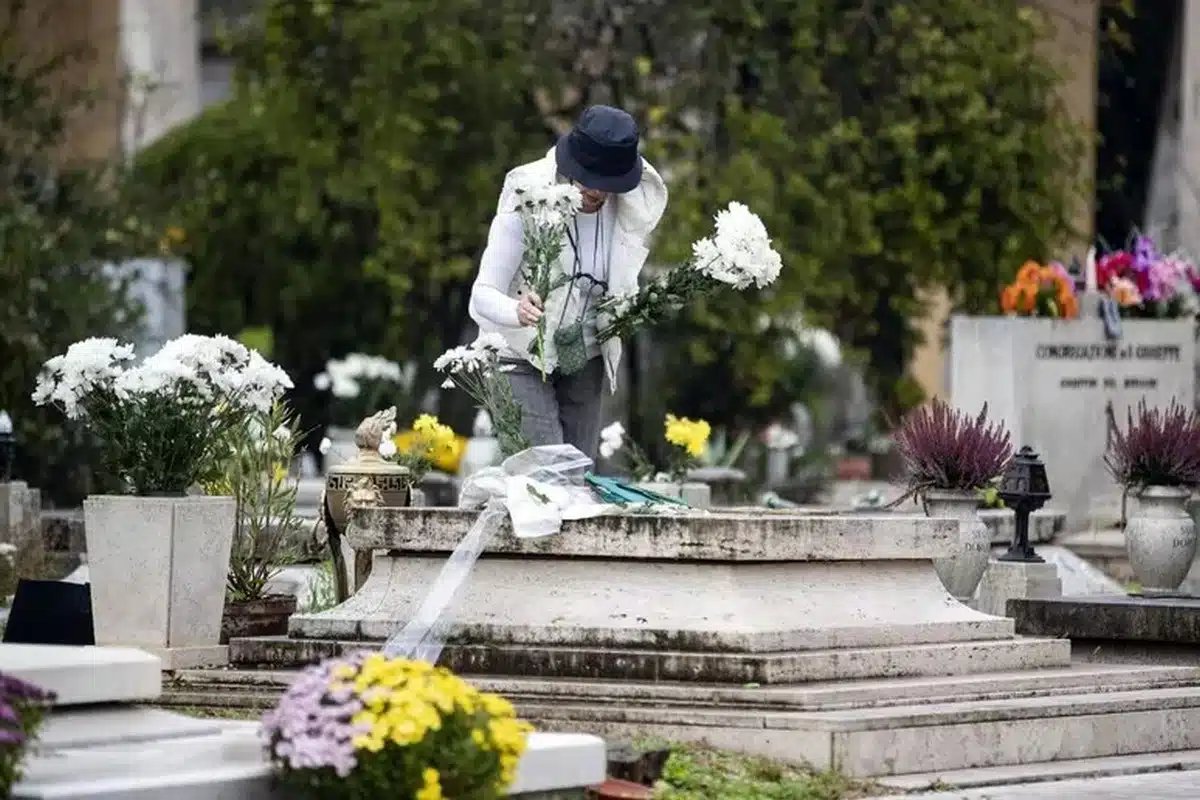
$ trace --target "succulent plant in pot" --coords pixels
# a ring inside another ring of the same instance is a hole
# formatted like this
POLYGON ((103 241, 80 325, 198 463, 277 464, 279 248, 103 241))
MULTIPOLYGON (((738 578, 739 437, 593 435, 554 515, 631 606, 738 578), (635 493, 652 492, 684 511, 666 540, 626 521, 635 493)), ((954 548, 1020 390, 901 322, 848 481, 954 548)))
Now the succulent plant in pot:
POLYGON ((974 417, 936 400, 908 414, 895 433, 896 448, 903 459, 909 490, 922 501, 929 516, 957 518, 960 522, 959 550, 955 555, 934 560, 936 571, 949 592, 964 602, 972 596, 988 565, 991 542, 990 532, 978 515, 979 492, 993 485, 1006 468, 1012 456, 1011 436, 1002 425, 988 422, 987 405, 974 417))
POLYGON ((1111 437, 1105 460, 1107 467, 1119 485, 1137 500, 1136 508, 1125 524, 1125 538, 1131 569, 1146 594, 1174 592, 1188 574, 1197 548, 1196 526, 1186 507, 1194 488, 1200 484, 1200 418, 1195 411, 1174 401, 1167 409, 1148 408, 1143 399, 1136 411, 1129 409, 1125 430, 1118 426, 1111 408, 1108 413, 1111 437))

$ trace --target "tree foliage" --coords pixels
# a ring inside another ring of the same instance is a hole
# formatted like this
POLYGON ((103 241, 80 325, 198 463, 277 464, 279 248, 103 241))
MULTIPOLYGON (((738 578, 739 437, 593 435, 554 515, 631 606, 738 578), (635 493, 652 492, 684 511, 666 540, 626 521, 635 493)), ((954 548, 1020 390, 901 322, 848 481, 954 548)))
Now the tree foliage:
POLYGON ((402 3, 356 0, 341 3, 268 1, 252 25, 230 32, 227 47, 238 63, 233 98, 154 146, 140 161, 145 180, 175 194, 172 206, 188 236, 186 255, 192 266, 189 317, 201 330, 265 325, 273 329, 277 360, 297 378, 300 414, 312 422, 314 405, 302 394, 328 358, 359 350, 417 362, 424 370, 423 386, 436 385, 430 364, 443 347, 460 339, 469 323, 466 308, 474 268, 505 172, 550 141, 531 103, 527 52, 533 0, 420 0, 402 3))
POLYGON ((578 0, 550 5, 549 0, 347 0, 341 3, 268 0, 257 23, 230 37, 239 73, 234 101, 166 144, 169 184, 200 187, 184 202, 195 280, 213 291, 192 293, 196 320, 207 326, 227 318, 217 286, 239 286, 240 324, 273 325, 280 359, 303 383, 328 356, 371 347, 392 357, 411 357, 423 366, 463 333, 470 280, 505 169, 539 154, 587 103, 608 102, 628 108, 644 127, 646 153, 666 174, 673 196, 652 256, 659 263, 681 262, 720 206, 737 198, 762 215, 785 258, 785 275, 772 291, 753 297, 754 313, 725 314, 726 302, 694 308, 682 328, 699 375, 731 358, 735 381, 759 405, 711 410, 719 422, 758 418, 772 406, 783 366, 729 345, 730 336, 753 342, 758 316, 805 319, 828 328, 864 358, 875 389, 890 413, 915 399, 904 377, 929 292, 945 286, 959 308, 988 312, 1014 264, 1044 256, 1067 236, 1080 199, 1083 138, 1057 98, 1060 76, 1043 56, 1046 22, 1020 0, 711 0, 687 5, 661 0, 578 0), (217 168, 185 148, 216 148, 233 168, 217 168))
POLYGON ((64 12, 57 4, 26 3, 19 0, 0 2, 0 176, 0 406, 13 417, 17 444, 16 476, 40 487, 53 502, 75 502, 95 486, 90 452, 79 430, 64 424, 58 411, 35 407, 31 399, 35 379, 44 361, 85 336, 128 334, 139 321, 138 310, 130 305, 121 280, 105 265, 158 251, 157 229, 133 212, 136 203, 126 189, 124 171, 116 162, 70 159, 63 153, 70 144, 70 123, 81 111, 113 99, 69 79, 82 74, 91 55, 84 43, 64 42, 60 49, 32 48, 28 42, 42 41, 54 14, 64 12))
POLYGON ((716 70, 727 91, 706 126, 689 125, 679 103, 659 112, 667 129, 656 144, 665 156, 693 166, 674 180, 674 202, 664 226, 663 248, 678 257, 707 223, 707 213, 729 200, 746 196, 774 233, 785 256, 786 275, 766 301, 767 309, 802 312, 865 356, 873 386, 890 411, 905 401, 904 371, 919 339, 915 326, 926 310, 925 292, 945 286, 958 307, 974 312, 993 312, 997 291, 1016 264, 1029 257, 1044 257, 1070 234, 1080 198, 1083 136, 1058 99, 1059 74, 1039 53, 1045 22, 1017 0, 984 3, 958 0, 764 2, 739 18, 712 17, 706 22, 730 52, 716 70))

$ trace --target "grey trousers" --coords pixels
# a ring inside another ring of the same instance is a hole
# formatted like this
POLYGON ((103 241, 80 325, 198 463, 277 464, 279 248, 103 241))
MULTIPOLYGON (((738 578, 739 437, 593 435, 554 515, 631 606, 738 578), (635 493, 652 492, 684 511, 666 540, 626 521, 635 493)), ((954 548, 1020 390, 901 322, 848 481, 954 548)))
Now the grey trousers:
POLYGON ((544 382, 538 368, 526 361, 505 363, 512 370, 506 373, 515 399, 522 409, 522 432, 533 446, 571 444, 593 460, 597 457, 601 424, 601 405, 605 372, 603 358, 597 357, 590 360, 580 372, 570 375, 549 374, 544 382))

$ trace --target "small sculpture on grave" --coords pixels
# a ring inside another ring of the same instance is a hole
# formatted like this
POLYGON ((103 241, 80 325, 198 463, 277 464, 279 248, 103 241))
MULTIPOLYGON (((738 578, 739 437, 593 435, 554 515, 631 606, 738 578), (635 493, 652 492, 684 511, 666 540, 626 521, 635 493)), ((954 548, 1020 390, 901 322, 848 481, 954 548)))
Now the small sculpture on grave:
POLYGON ((396 417, 397 409, 393 406, 364 419, 357 428, 355 434, 355 443, 359 450, 358 458, 362 460, 375 461, 382 460, 380 449, 384 441, 394 435, 397 429, 396 417))
MULTIPOLYGON (((365 418, 356 429, 355 438, 358 453, 352 460, 332 466, 328 469, 322 505, 322 516, 325 522, 327 541, 339 575, 347 575, 348 571, 344 565, 341 543, 349 522, 349 510, 369 506, 409 506, 414 492, 408 470, 382 455, 381 448, 386 448, 395 434, 397 411, 394 406, 365 418)), ((355 575, 362 579, 369 566, 370 552, 355 553, 355 575)), ((339 579, 338 592, 340 601, 347 598, 351 589, 339 579)), ((354 582, 361 586, 361 579, 354 582)))

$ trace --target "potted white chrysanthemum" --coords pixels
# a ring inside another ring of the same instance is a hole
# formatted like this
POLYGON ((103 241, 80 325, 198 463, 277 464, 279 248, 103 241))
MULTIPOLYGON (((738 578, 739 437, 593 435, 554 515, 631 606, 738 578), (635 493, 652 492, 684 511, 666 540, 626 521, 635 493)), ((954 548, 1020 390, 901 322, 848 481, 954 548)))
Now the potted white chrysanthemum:
POLYGON ((161 655, 167 668, 221 662, 226 653, 218 644, 237 505, 233 497, 188 493, 217 478, 230 437, 242 434, 252 412, 266 412, 292 383, 285 372, 242 345, 228 338, 189 335, 168 342, 159 352, 135 366, 133 347, 105 337, 79 341, 44 365, 33 396, 38 405, 54 405, 92 431, 101 449, 105 469, 118 485, 120 494, 89 496, 85 501, 85 530, 96 644, 137 646, 161 655))

